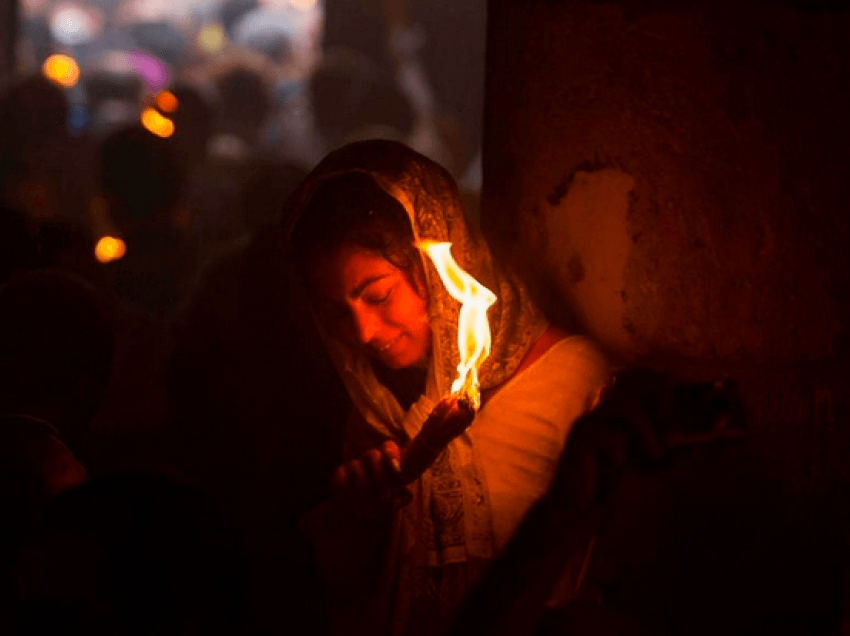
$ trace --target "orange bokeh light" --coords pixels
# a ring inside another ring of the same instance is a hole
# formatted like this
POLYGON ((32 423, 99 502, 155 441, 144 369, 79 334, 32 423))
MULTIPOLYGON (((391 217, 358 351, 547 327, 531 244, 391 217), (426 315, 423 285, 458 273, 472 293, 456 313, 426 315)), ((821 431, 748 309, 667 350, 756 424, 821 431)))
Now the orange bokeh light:
POLYGON ((42 73, 48 79, 65 88, 72 88, 77 82, 80 75, 80 71, 79 67, 74 59, 66 55, 55 54, 48 57, 42 65, 42 73))
POLYGON ((163 113, 173 113, 177 111, 179 104, 177 97, 170 91, 162 91, 155 98, 156 105, 163 113))
POLYGON ((103 236, 98 241, 95 248, 95 256, 99 263, 108 263, 122 258, 126 252, 126 244, 122 239, 110 236, 103 236))
POLYGON ((148 107, 144 109, 141 114, 141 123, 148 131, 157 136, 163 138, 167 138, 174 134, 175 127, 173 122, 168 118, 162 115, 155 109, 148 107))

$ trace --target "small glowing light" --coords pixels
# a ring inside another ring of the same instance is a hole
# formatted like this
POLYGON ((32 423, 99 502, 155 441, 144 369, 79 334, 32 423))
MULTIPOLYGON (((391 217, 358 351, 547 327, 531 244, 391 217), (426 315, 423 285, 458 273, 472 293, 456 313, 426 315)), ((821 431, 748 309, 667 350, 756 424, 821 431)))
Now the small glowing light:
POLYGON ((316 0, 289 0, 291 5, 298 9, 305 10, 310 8, 316 4, 316 0))
POLYGON ((103 236, 98 241, 95 248, 95 257, 101 263, 107 263, 118 260, 124 256, 126 252, 126 244, 122 239, 110 236, 103 236))
POLYGON ((163 138, 167 138, 174 134, 175 126, 173 122, 168 118, 162 115, 153 108, 146 108, 142 111, 140 120, 145 129, 157 136, 163 138))
POLYGON ((70 88, 76 84, 80 75, 79 67, 73 58, 66 55, 55 54, 48 57, 43 64, 42 69, 42 73, 46 78, 63 87, 70 88))
POLYGON ((460 360, 457 368, 458 377, 451 386, 452 394, 461 394, 470 400, 476 409, 480 406, 480 398, 478 370, 491 351, 491 334, 487 317, 487 311, 496 301, 496 295, 458 265, 451 254, 451 243, 445 242, 422 241, 417 246, 429 256, 436 268, 442 281, 450 295, 461 303, 458 326, 458 341, 460 360))
POLYGON ((177 97, 170 91, 162 91, 156 96, 155 101, 157 106, 162 112, 169 113, 173 113, 177 111, 179 103, 177 97))
POLYGON ((202 29, 198 35, 196 41, 198 46, 205 51, 212 53, 219 51, 224 47, 226 39, 225 31, 220 24, 210 24, 202 29))
POLYGON ((84 7, 70 2, 61 2, 52 13, 49 25, 52 36, 63 45, 72 46, 81 44, 91 39, 95 34, 98 27, 94 18, 84 7))

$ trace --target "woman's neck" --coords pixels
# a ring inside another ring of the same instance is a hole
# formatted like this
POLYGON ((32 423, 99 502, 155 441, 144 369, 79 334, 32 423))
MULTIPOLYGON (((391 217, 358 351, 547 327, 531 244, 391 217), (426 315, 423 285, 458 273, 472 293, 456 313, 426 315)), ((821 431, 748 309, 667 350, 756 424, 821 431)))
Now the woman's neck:
POLYGON ((374 365, 376 378, 391 391, 406 412, 415 401, 424 393, 427 372, 425 367, 414 366, 402 369, 390 369, 379 363, 374 365))

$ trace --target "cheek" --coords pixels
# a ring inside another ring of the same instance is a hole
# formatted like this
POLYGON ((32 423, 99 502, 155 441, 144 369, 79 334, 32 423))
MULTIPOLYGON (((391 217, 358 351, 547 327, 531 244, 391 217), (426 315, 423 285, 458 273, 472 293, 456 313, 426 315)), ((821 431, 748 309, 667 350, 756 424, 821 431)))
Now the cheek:
POLYGON ((427 306, 424 300, 414 293, 411 293, 405 300, 403 304, 395 314, 395 318, 398 326, 402 327, 415 341, 425 347, 430 339, 430 326, 428 322, 427 306))
POLYGON ((431 341, 431 329, 427 319, 423 319, 419 324, 419 331, 414 335, 414 339, 418 345, 419 355, 420 357, 428 351, 431 341))
POLYGON ((423 321, 425 315, 424 306, 421 299, 411 290, 407 289, 403 289, 398 291, 395 298, 384 313, 385 320, 391 323, 395 326, 402 328, 408 331, 413 331, 415 326, 423 321))

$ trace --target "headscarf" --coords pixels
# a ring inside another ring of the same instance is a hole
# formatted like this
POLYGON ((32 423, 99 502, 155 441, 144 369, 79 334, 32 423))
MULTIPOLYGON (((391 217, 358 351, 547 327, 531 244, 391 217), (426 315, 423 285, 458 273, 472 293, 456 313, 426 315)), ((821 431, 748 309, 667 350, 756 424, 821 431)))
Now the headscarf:
MULTIPOLYGON (((444 631, 456 610, 493 555, 493 541, 488 494, 481 465, 468 435, 464 434, 454 440, 436 462, 411 488, 414 500, 397 514, 381 580, 372 593, 372 625, 363 631, 375 634, 438 634, 444 631)), ((351 173, 365 173, 405 208, 416 240, 448 241, 457 264, 497 295, 497 300, 487 313, 492 335, 492 350, 479 371, 482 390, 498 387, 515 373, 528 350, 548 325, 520 281, 495 263, 485 241, 464 217, 457 188, 447 170, 398 142, 378 140, 352 143, 329 154, 310 174, 290 198, 283 214, 288 237, 319 187, 329 179, 351 173)), ((362 351, 323 331, 319 323, 318 330, 360 416, 352 419, 346 432, 346 457, 351 460, 388 439, 403 445, 416 434, 439 400, 449 394, 459 360, 457 328, 460 304, 450 296, 431 261, 422 255, 429 297, 428 316, 432 331, 432 347, 424 394, 405 412, 391 391, 377 379, 370 358, 362 351)))

